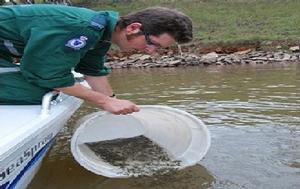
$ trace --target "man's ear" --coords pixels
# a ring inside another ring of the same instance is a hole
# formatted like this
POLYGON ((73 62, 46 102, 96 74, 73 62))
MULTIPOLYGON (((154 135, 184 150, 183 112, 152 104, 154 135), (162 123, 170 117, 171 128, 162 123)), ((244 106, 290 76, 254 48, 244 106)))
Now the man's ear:
POLYGON ((130 24, 125 28, 126 33, 129 34, 136 34, 140 32, 141 31, 140 29, 142 26, 142 24, 138 22, 134 22, 130 24))

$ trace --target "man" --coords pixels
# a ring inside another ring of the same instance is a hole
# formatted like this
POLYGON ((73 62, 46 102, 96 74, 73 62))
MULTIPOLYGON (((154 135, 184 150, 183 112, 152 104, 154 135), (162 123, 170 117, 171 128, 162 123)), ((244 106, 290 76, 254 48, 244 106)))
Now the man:
POLYGON ((182 13, 165 8, 157 7, 146 9, 121 17, 115 12, 109 11, 98 12, 83 8, 52 5, 24 5, 22 6, 9 6, 0 8, 0 104, 39 104, 44 94, 52 90, 56 90, 88 101, 113 114, 128 114, 139 110, 138 106, 131 101, 114 98, 113 92, 106 77, 109 73, 109 69, 104 66, 105 56, 112 42, 124 51, 137 50, 152 54, 159 48, 167 47, 174 43, 185 43, 192 40, 192 21, 182 13), (75 82, 71 69, 83 74, 91 89, 75 82), (12 64, 12 57, 20 58, 20 65, 12 64))

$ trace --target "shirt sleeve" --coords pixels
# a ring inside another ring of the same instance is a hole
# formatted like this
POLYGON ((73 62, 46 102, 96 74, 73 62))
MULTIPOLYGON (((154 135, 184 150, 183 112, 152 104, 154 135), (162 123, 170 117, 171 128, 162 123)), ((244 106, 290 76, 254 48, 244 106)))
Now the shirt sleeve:
POLYGON ((105 76, 107 75, 112 71, 104 65, 104 64, 106 60, 106 54, 110 47, 110 43, 101 41, 96 44, 94 48, 88 51, 85 55, 80 61, 78 65, 75 67, 75 71, 81 73, 85 75, 96 76, 105 76))
POLYGON ((31 29, 30 36, 26 45, 20 66, 22 75, 24 76, 27 81, 36 85, 46 88, 54 88, 65 87, 74 85, 74 78, 71 72, 72 68, 76 66, 84 56, 91 47, 95 44, 99 37, 99 30, 98 33, 88 27, 84 27, 72 29, 73 32, 67 31, 63 27, 59 28, 43 28, 35 27, 31 29))

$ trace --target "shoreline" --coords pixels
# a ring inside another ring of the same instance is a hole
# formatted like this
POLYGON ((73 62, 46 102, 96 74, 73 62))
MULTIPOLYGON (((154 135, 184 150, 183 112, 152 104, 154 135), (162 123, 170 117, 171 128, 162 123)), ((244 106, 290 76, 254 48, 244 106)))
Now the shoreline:
POLYGON ((300 62, 300 51, 299 47, 292 47, 288 50, 266 51, 249 49, 232 53, 221 53, 213 52, 202 54, 198 54, 186 52, 180 53, 177 52, 164 55, 158 55, 154 56, 143 54, 138 53, 125 56, 120 58, 115 56, 110 58, 105 64, 108 67, 112 69, 133 68, 154 68, 173 67, 198 66, 221 65, 247 65, 266 64, 287 63, 291 63, 300 62))

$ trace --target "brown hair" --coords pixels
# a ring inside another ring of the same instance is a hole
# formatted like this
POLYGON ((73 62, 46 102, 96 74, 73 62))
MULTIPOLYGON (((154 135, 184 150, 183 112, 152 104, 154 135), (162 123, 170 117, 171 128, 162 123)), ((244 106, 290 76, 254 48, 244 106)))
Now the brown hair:
POLYGON ((176 10, 162 7, 153 7, 145 9, 140 11, 129 14, 120 18, 117 25, 121 29, 123 29, 127 26, 134 22, 138 22, 142 24, 141 30, 149 35, 153 35, 157 36, 164 33, 168 33, 170 35, 175 39, 177 43, 185 43, 189 42, 193 39, 192 28, 192 22, 190 18, 184 14, 176 10))

